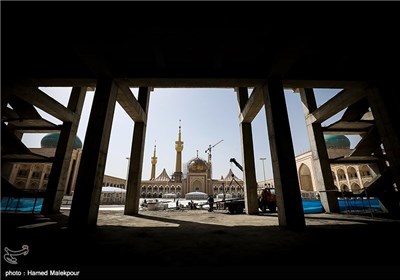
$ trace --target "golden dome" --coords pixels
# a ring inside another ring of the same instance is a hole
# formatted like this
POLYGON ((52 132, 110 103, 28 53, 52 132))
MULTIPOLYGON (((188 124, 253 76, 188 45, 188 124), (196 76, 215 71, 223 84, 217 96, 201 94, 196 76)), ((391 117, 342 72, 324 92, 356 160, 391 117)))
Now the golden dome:
POLYGON ((191 160, 188 164, 188 168, 189 172, 194 173, 204 173, 207 171, 208 167, 208 165, 206 161, 201 159, 197 157, 197 158, 191 160))

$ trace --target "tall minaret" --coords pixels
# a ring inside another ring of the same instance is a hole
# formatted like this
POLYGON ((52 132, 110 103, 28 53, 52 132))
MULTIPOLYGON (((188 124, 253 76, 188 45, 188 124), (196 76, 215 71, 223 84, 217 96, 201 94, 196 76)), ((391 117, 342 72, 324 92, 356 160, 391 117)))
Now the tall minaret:
POLYGON ((176 156, 176 166, 174 174, 175 182, 182 182, 182 159, 183 141, 181 141, 181 125, 179 125, 178 140, 179 141, 175 141, 175 148, 177 153, 176 156))
POLYGON ((156 152, 156 145, 154 145, 154 149, 153 156, 151 159, 152 168, 151 171, 151 176, 150 180, 154 180, 156 175, 155 176, 156 172, 156 165, 157 161, 156 152))

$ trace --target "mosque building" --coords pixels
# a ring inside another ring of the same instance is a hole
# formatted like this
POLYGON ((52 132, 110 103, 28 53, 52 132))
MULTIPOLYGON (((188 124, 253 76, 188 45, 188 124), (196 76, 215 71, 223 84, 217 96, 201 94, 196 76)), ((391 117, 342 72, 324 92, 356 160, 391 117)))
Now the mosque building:
MULTIPOLYGON (((378 167, 376 164, 366 163, 355 164, 344 163, 340 164, 330 164, 335 186, 338 191, 350 191, 354 193, 358 193, 367 187, 379 174, 378 167)), ((315 171, 312 158, 312 154, 311 150, 296 156, 296 164, 300 187, 303 198, 314 198, 318 191, 318 187, 316 186, 315 171)), ((351 152, 354 150, 350 148, 350 141, 345 135, 337 135, 325 134, 324 137, 329 158, 332 159, 343 158, 351 154, 351 152)), ((258 182, 258 192, 260 192, 265 186, 273 188, 274 186, 274 179, 258 182)))
POLYGON ((197 155, 186 163, 182 172, 182 159, 183 143, 181 135, 181 128, 179 125, 178 139, 175 143, 176 157, 175 171, 170 177, 165 168, 162 171, 156 178, 156 170, 157 158, 155 145, 151 162, 152 166, 151 173, 151 178, 148 180, 142 180, 141 193, 141 197, 146 198, 177 197, 184 197, 188 199, 204 199, 209 195, 220 196, 224 195, 228 197, 244 197, 243 180, 236 177, 232 180, 233 173, 230 168, 226 176, 219 179, 212 179, 212 164, 210 156, 207 161, 201 158, 197 155))
MULTIPOLYGON (((19 189, 45 191, 47 187, 49 177, 52 166, 52 163, 34 162, 28 162, 24 163, 14 163, 12 166, 8 181, 13 185, 19 189)), ((64 190, 64 204, 72 204, 72 196, 74 191, 82 153, 82 141, 76 135, 73 145, 73 149, 66 182, 66 186, 64 190)), ((123 204, 125 201, 124 193, 126 192, 126 180, 121 178, 107 175, 104 175, 103 180, 103 191, 101 197, 101 203, 111 203, 123 204)), ((41 148, 30 148, 30 151, 36 154, 50 158, 54 157, 58 143, 60 135, 59 133, 52 133, 44 136, 41 141, 41 148)))
MULTIPOLYGON (((179 126, 178 139, 175 143, 176 157, 175 171, 170 176, 165 169, 156 177, 156 170, 157 158, 155 145, 151 162, 152 166, 151 173, 151 178, 148 180, 142 180, 141 193, 141 197, 146 198, 177 197, 184 197, 188 194, 190 199, 205 199, 210 193, 216 196, 219 194, 224 194, 228 197, 243 197, 244 193, 242 180, 238 178, 232 179, 233 172, 230 169, 226 176, 219 179, 211 179, 211 170, 212 166, 210 158, 208 162, 198 156, 198 155, 185 164, 183 172, 182 169, 182 160, 183 142, 181 138, 181 128, 179 126)), ((52 163, 30 163, 17 163, 13 164, 8 180, 12 184, 20 189, 45 191, 47 186, 48 180, 52 165, 52 163)), ((103 176, 103 185, 100 204, 114 203, 121 204, 125 203, 126 182, 126 178, 119 178, 107 175, 103 176)), ((74 141, 71 162, 69 167, 66 186, 64 192, 64 197, 63 204, 71 204, 82 154, 82 142, 77 135, 74 141)), ((33 153, 44 156, 49 158, 54 157, 59 139, 59 133, 51 133, 43 137, 41 141, 41 148, 29 148, 33 153)))
MULTIPOLYGON (((182 162, 183 145, 181 128, 179 125, 178 139, 175 143, 176 156, 175 171, 170 175, 165 168, 156 177, 157 158, 155 145, 151 159, 151 177, 147 180, 142 180, 140 192, 142 198, 154 198, 171 197, 193 199, 204 199, 211 194, 217 197, 244 197, 243 180, 236 177, 230 168, 225 177, 218 179, 212 178, 212 166, 211 157, 206 161, 197 155, 184 164, 182 162)), ((359 192, 369 185, 378 174, 378 168, 373 164, 331 164, 332 174, 336 188, 340 191, 346 191, 359 192)), ((19 189, 27 189, 45 191, 51 169, 52 163, 15 163, 12 167, 8 181, 19 189)), ((303 198, 314 198, 318 194, 311 151, 296 155, 296 164, 300 187, 303 198)), ((103 191, 101 197, 101 203, 123 204, 125 200, 126 179, 103 175, 103 191)), ((73 146, 73 150, 64 193, 68 205, 72 201, 72 196, 74 191, 82 153, 82 141, 76 136, 73 146)), ((347 156, 353 151, 350 147, 350 140, 344 135, 328 135, 324 136, 329 158, 334 159, 347 156)), ((41 148, 30 148, 33 153, 51 158, 54 157, 59 138, 59 132, 45 135, 41 141, 41 148)), ((274 188, 274 179, 258 182, 258 195, 264 187, 274 188)))
MULTIPOLYGON (((46 190, 49 176, 51 171, 52 163, 17 163, 13 165, 9 178, 9 182, 20 189, 41 190, 46 190)), ((82 143, 78 136, 74 138, 73 149, 70 166, 69 167, 65 192, 67 194, 72 194, 75 184, 79 167, 82 151, 82 143)), ((33 153, 50 158, 55 156, 55 152, 58 144, 60 133, 51 133, 43 137, 41 141, 41 148, 29 148, 33 153)))

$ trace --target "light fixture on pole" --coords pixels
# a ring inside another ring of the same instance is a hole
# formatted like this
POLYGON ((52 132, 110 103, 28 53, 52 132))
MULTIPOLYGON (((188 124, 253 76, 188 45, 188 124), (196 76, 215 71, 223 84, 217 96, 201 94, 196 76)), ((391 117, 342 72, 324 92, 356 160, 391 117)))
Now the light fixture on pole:
POLYGON ((266 182, 265 169, 264 160, 265 162, 266 158, 260 158, 261 162, 262 160, 263 166, 263 170, 264 180, 264 184, 266 187, 266 182))
POLYGON ((126 182, 125 189, 127 189, 128 180, 129 174, 130 161, 130 157, 126 157, 126 158, 128 161, 127 169, 126 182))

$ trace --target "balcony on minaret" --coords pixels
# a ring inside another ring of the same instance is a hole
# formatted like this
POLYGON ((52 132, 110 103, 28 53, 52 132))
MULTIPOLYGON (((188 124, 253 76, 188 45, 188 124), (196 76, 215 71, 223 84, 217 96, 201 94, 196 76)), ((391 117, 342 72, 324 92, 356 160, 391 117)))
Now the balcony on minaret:
POLYGON ((154 145, 154 148, 153 157, 151 157, 151 161, 152 167, 151 172, 151 176, 150 180, 154 180, 155 179, 156 169, 157 158, 156 155, 156 145, 154 145))

